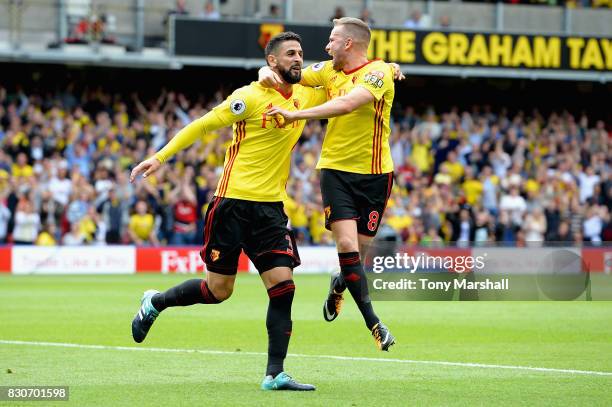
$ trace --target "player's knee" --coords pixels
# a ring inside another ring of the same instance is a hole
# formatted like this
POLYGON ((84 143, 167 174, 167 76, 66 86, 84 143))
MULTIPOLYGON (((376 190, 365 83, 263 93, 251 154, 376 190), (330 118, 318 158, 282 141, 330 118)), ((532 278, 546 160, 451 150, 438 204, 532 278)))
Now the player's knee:
POLYGON ((293 267, 295 267, 296 263, 292 257, 283 255, 277 255, 273 257, 266 259, 265 256, 261 256, 263 259, 255 264, 258 269, 263 280, 267 287, 273 287, 287 280, 291 280, 293 276, 293 267))
POLYGON ((216 283, 210 284, 209 282, 209 288, 212 293, 217 300, 221 302, 227 299, 232 295, 233 291, 233 284, 216 283))
POLYGON ((225 301, 227 299, 231 296, 233 292, 233 288, 219 288, 216 290, 212 290, 215 297, 219 302, 225 301))
POLYGON ((336 243, 338 252, 340 253, 357 252, 358 250, 358 242, 353 239, 349 237, 342 236, 337 239, 336 243))

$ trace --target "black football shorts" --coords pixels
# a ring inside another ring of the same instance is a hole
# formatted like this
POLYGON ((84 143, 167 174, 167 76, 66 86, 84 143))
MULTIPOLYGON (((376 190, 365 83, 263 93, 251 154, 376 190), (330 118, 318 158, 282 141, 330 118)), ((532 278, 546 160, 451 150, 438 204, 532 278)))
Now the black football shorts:
POLYGON ((236 275, 240 253, 243 249, 260 273, 275 267, 288 267, 293 269, 300 264, 300 259, 292 232, 287 227, 288 219, 284 211, 282 202, 259 202, 228 198, 214 197, 209 205, 205 216, 204 245, 200 254, 209 271, 227 275, 236 275))
POLYGON ((331 229, 331 223, 341 220, 353 219, 357 221, 358 234, 374 237, 377 231, 389 197, 393 183, 393 173, 381 174, 360 174, 330 169, 322 169, 320 182, 325 214, 325 225, 327 229, 331 229))

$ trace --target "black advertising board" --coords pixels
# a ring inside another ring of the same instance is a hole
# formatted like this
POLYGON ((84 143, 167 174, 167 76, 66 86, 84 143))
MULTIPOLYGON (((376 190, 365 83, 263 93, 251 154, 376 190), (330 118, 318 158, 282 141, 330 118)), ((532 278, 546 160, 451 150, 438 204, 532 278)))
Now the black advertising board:
MULTIPOLYGON (((372 39, 368 56, 402 64, 421 66, 530 69, 602 72, 612 72, 612 40, 607 38, 568 36, 443 31, 432 31, 374 28, 372 32, 372 39)), ((324 50, 332 26, 297 25, 277 23, 227 22, 180 18, 175 20, 175 55, 180 56, 256 59, 263 58, 263 49, 269 38, 282 31, 294 31, 303 37, 304 60, 315 61, 329 59, 324 50)))

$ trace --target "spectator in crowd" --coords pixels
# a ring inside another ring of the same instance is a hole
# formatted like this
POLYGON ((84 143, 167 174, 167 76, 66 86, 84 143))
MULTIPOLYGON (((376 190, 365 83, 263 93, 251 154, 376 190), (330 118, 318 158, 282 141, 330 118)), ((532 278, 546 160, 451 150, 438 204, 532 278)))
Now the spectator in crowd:
POLYGON ((85 241, 89 244, 103 244, 105 239, 106 234, 106 230, 105 225, 101 220, 101 218, 98 213, 94 206, 89 206, 87 213, 84 217, 79 223, 79 225, 81 232, 85 238, 85 241))
POLYGON ((304 202, 302 189, 301 187, 302 181, 297 181, 294 190, 292 194, 293 198, 290 198, 285 201, 285 211, 289 219, 291 227, 294 231, 297 243, 303 245, 310 240, 308 212, 308 207, 304 202))
POLYGON ((73 143, 68 145, 65 152, 69 168, 74 171, 78 171, 84 177, 88 178, 90 174, 90 164, 92 161, 92 156, 95 150, 95 146, 92 144, 85 145, 81 143, 73 143))
POLYGON ((428 229, 426 234, 422 237, 420 241, 420 245, 424 247, 443 247, 443 242, 436 229, 432 227, 428 229))
POLYGON ((375 241, 389 242, 393 242, 398 243, 401 241, 401 237, 397 231, 392 227, 391 227, 387 221, 387 215, 390 211, 386 211, 381 220, 381 225, 375 238, 375 241))
POLYGON ((362 10, 359 18, 364 22, 370 26, 371 26, 375 25, 375 21, 372 17, 372 15, 371 11, 367 8, 363 8, 362 10))
POLYGON ((83 245, 86 241, 84 234, 82 232, 79 223, 71 224, 70 232, 65 234, 62 239, 62 244, 65 246, 74 246, 83 245))
POLYGON ((164 26, 168 27, 167 26, 172 15, 181 16, 181 15, 185 16, 190 14, 186 7, 186 0, 176 0, 175 4, 175 8, 167 11, 165 17, 163 21, 164 26))
POLYGON ((197 202, 197 200, 194 189, 190 183, 194 177, 194 171, 192 166, 187 166, 183 177, 175 188, 171 191, 167 202, 173 207, 173 212, 174 226, 171 240, 171 244, 176 245, 190 245, 196 243, 197 202))
POLYGON ((12 167, 12 175, 19 181, 25 181, 33 175, 33 167, 28 164, 28 156, 22 152, 17 155, 16 163, 12 167))
POLYGON ((447 153, 447 160, 443 164, 446 168, 453 184, 457 184, 464 174, 464 167, 458 160, 456 151, 452 150, 447 153))
POLYGON ((204 5, 204 8, 202 12, 199 16, 204 19, 211 20, 220 20, 221 16, 218 10, 216 10, 214 5, 212 1, 206 1, 204 5))
POLYGON ((473 167, 469 166, 465 168, 465 172, 461 186, 465 199, 466 203, 471 206, 475 206, 482 200, 482 196, 484 187, 482 182, 474 176, 474 171, 473 167))
POLYGON ((128 228, 128 232, 131 242, 137 245, 150 244, 156 246, 160 244, 156 236, 155 229, 155 220, 153 214, 149 212, 147 202, 140 200, 136 203, 135 208, 136 212, 131 216, 128 228))
POLYGON ((444 29, 450 29, 451 27, 451 23, 450 16, 446 15, 442 15, 439 19, 439 25, 438 23, 439 28, 444 29))
POLYGON ((470 242, 474 241, 475 233, 474 223, 469 210, 470 209, 464 208, 459 211, 458 217, 453 217, 452 221, 453 223, 453 232, 452 241, 457 242, 457 246, 467 247, 470 242))
POLYGON ((42 230, 39 234, 36 240, 35 244, 39 246, 56 246, 57 244, 55 237, 56 232, 56 228, 54 223, 45 224, 42 230))
POLYGON ((422 17, 421 10, 415 10, 410 14, 410 18, 408 20, 404 21, 404 27, 409 28, 422 28, 422 20, 421 22, 422 17))
POLYGON ((9 223, 12 216, 11 212, 7 206, 8 189, 4 189, 3 191, 0 191, 0 244, 6 243, 8 232, 9 223))
POLYGON ((63 160, 58 163, 57 175, 53 176, 50 181, 48 187, 54 201, 63 207, 67 206, 69 202, 72 191, 72 183, 67 170, 67 162, 63 160))
POLYGON ((569 243, 573 241, 573 237, 570 230, 569 223, 564 220, 559 223, 557 230, 553 232, 550 236, 548 240, 554 243, 569 243))
POLYGON ((33 205, 29 197, 25 196, 20 199, 20 200, 17 206, 17 210, 15 216, 15 222, 13 232, 13 243, 18 245, 33 244, 37 238, 41 224, 40 218, 39 214, 34 211, 33 205))
POLYGON ((60 224, 63 213, 64 207, 55 200, 50 190, 46 189, 41 191, 40 202, 36 205, 39 209, 38 210, 42 223, 46 225, 51 225, 56 226, 60 224))
POLYGON ((477 213, 474 228, 474 244, 480 246, 493 241, 492 236, 493 230, 492 226, 492 222, 490 218, 490 214, 485 210, 482 210, 477 213))
POLYGON ((89 202, 89 190, 81 190, 75 194, 74 199, 70 203, 67 209, 66 217, 70 225, 79 224, 82 219, 86 216, 89 210, 90 203, 89 202))
POLYGON ((334 14, 330 17, 330 22, 333 22, 334 19, 339 19, 346 16, 346 14, 344 8, 340 6, 336 6, 334 10, 334 14))
POLYGON ((129 222, 128 213, 127 200, 119 200, 115 186, 108 191, 108 196, 106 200, 99 205, 98 211, 101 215, 103 224, 105 225, 105 241, 109 244, 118 244, 122 242, 122 231, 129 222))
POLYGON ((500 210, 506 212, 510 217, 511 222, 516 226, 521 226, 523 222, 523 216, 527 210, 527 206, 524 198, 519 193, 519 186, 511 186, 509 194, 502 196, 500 203, 500 210))
POLYGON ((504 151, 500 142, 496 142, 495 150, 489 153, 490 158, 489 159, 493 169, 494 174, 500 179, 505 179, 508 169, 512 166, 512 161, 510 155, 504 151))
POLYGON ((94 205, 98 206, 101 202, 105 201, 108 197, 109 190, 113 188, 113 182, 110 176, 108 168, 103 165, 99 165, 93 177, 94 181, 95 196, 94 205))
POLYGON ((527 214, 524 221, 525 239, 528 242, 540 242, 544 241, 544 236, 547 229, 546 219, 542 209, 536 206, 531 213, 527 214))
POLYGON ((604 209, 596 205, 592 205, 588 207, 585 221, 583 227, 583 234, 586 240, 594 243, 598 243, 602 240, 601 236, 604 224, 607 219, 607 215, 604 209))
POLYGON ((596 175, 594 170, 591 166, 587 166, 586 171, 579 172, 578 179, 580 190, 580 202, 585 203, 589 199, 593 197, 594 189, 601 181, 600 176, 596 175))
POLYGON ((279 6, 276 4, 271 4, 269 7, 269 11, 265 18, 271 20, 278 20, 282 19, 282 17, 279 6))

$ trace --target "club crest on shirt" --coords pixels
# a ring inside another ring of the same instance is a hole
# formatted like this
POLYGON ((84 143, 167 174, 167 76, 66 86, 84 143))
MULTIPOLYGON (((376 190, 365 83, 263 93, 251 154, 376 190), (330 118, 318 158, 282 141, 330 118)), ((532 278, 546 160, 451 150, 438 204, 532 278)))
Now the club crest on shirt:
POLYGON ((324 209, 325 217, 326 220, 330 220, 329 219, 331 212, 331 208, 330 206, 326 206, 324 209))
POLYGON ((383 77, 384 79, 384 73, 380 71, 372 71, 370 72, 364 76, 364 81, 374 86, 374 87, 381 88, 384 84, 383 77))
POLYGON ((299 110, 300 106, 300 102, 299 99, 293 99, 293 103, 295 108, 299 110))
POLYGON ((233 114, 238 115, 242 114, 245 110, 246 109, 246 105, 244 101, 239 99, 237 99, 230 102, 230 109, 233 114))
POLYGON ((211 249, 211 254, 210 256, 213 262, 217 261, 219 259, 220 255, 220 251, 215 249, 213 249, 212 251, 211 249))
POLYGON ((311 69, 316 72, 320 70, 324 67, 325 62, 319 62, 315 64, 313 64, 311 69))

